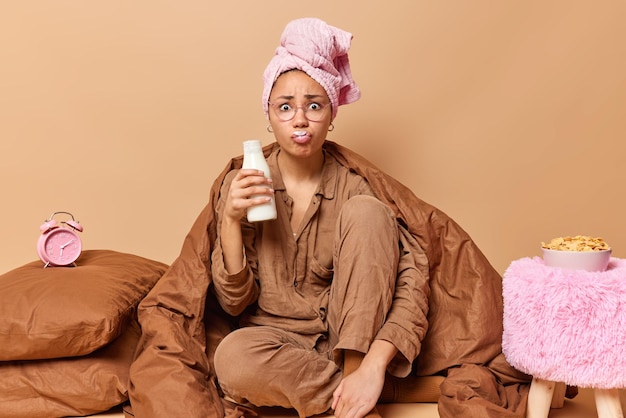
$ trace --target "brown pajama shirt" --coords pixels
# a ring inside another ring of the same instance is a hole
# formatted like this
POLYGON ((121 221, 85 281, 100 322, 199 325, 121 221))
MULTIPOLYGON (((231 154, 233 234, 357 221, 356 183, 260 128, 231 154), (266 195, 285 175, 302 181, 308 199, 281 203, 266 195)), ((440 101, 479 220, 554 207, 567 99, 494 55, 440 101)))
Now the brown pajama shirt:
MULTIPOLYGON (((396 374, 406 375, 417 353, 418 337, 402 330, 411 330, 411 319, 387 321, 392 303, 405 304, 401 308, 411 311, 410 300, 394 301, 394 293, 402 248, 399 229, 393 211, 374 197, 369 185, 362 177, 346 169, 326 153, 321 182, 297 231, 291 231, 290 220, 292 202, 286 191, 277 166, 277 156, 280 151, 276 150, 268 159, 273 181, 278 216, 276 220, 252 224, 242 220, 246 265, 240 272, 229 274, 225 271, 219 235, 212 256, 212 273, 216 296, 225 311, 233 315, 241 315, 241 328, 225 337, 215 353, 215 368, 219 383, 226 393, 237 401, 248 401, 258 406, 272 405, 295 408, 302 417, 327 411, 332 401, 332 394, 343 376, 340 368, 341 352, 346 349, 367 352, 372 341, 378 338, 392 342, 399 350, 396 368, 396 374)), ((227 175, 221 195, 225 196, 235 171, 227 175)), ((216 208, 219 226, 224 202, 220 199, 216 208)))

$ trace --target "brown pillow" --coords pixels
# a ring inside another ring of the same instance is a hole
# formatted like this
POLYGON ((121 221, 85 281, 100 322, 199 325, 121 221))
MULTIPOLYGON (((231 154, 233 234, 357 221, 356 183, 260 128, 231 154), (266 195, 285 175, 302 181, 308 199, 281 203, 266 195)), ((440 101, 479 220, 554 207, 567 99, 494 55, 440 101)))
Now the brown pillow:
POLYGON ((135 312, 136 307, 167 269, 165 264, 134 255, 107 250, 87 250, 82 253, 75 267, 49 267, 44 269, 41 261, 30 263, 0 275, 0 360, 22 360, 45 359, 85 355, 109 343, 119 336, 135 312))
POLYGON ((140 335, 140 330, 136 320, 131 320, 122 335, 110 344, 86 356, 60 359, 0 362, 0 416, 16 418, 45 418, 87 415, 106 411, 128 400, 129 370, 140 335))

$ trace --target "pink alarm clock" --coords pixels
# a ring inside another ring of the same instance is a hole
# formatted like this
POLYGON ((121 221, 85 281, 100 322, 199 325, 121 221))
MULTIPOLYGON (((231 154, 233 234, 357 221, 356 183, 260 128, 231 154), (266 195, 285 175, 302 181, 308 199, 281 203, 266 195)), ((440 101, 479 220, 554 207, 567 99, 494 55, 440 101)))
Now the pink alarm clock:
POLYGON ((37 251, 40 258, 45 264, 44 268, 51 266, 65 266, 74 265, 81 253, 82 249, 82 243, 77 232, 82 232, 83 228, 70 212, 55 212, 39 227, 42 234, 39 238, 37 244, 37 251), (58 222, 52 218, 59 214, 65 214, 70 216, 72 220, 58 222))

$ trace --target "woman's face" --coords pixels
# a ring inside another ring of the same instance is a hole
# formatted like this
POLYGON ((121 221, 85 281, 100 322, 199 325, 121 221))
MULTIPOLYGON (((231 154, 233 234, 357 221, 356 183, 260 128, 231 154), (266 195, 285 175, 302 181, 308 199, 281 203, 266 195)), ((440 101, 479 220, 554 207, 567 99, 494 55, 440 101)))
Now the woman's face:
POLYGON ((269 100, 269 119, 275 138, 283 151, 294 157, 303 158, 318 155, 321 151, 324 142, 331 122, 332 113, 330 101, 323 87, 308 75, 301 71, 296 70, 286 72, 279 76, 272 89, 269 100), (293 113, 293 118, 289 118, 293 113))

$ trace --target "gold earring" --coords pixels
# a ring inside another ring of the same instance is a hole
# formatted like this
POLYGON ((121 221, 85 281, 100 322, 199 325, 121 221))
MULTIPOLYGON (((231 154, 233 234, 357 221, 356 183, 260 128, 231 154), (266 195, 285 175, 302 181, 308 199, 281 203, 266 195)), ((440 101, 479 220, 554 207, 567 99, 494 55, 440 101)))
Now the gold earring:
POLYGON ((273 131, 271 125, 272 124, 268 124, 266 128, 267 132, 272 133, 273 133, 273 131))
POLYGON ((332 132, 335 128, 332 122, 331 122, 330 126, 329 124, 328 132, 332 132))

